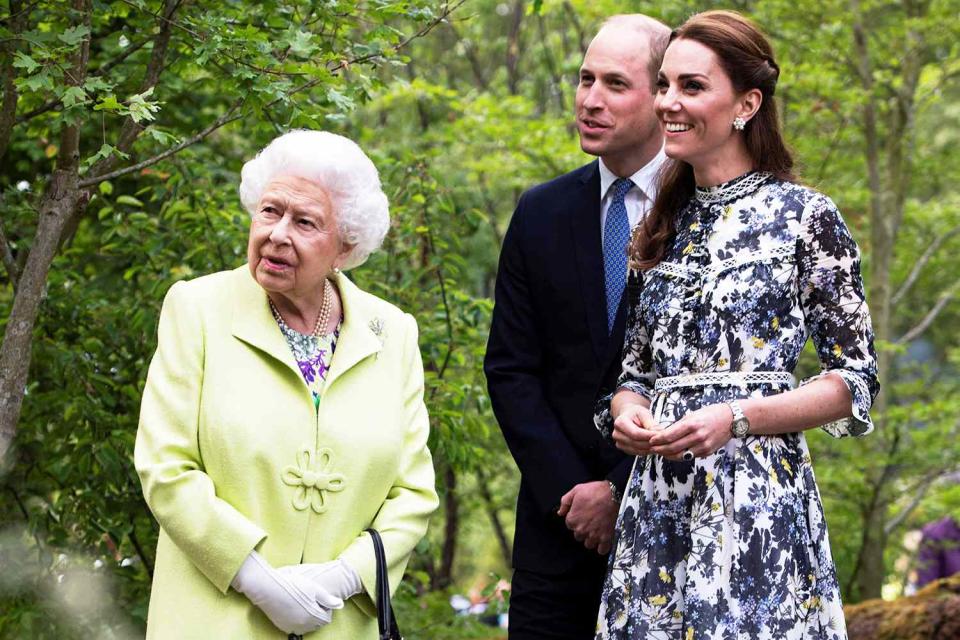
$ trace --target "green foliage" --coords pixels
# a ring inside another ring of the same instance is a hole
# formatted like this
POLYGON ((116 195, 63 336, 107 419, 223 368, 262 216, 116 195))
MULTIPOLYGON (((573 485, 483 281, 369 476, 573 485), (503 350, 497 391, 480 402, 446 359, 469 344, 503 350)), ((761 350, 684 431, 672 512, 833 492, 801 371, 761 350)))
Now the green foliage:
MULTIPOLYGON (((141 497, 131 454, 146 367, 153 350, 162 293, 175 281, 239 265, 245 260, 246 216, 236 199, 240 165, 279 132, 295 126, 336 130, 360 142, 380 170, 391 205, 393 227, 382 250, 351 275, 360 286, 393 302, 418 318, 432 428, 431 444, 446 505, 419 546, 396 604, 408 638, 492 638, 499 634, 451 613, 447 598, 476 584, 491 584, 490 571, 506 575, 518 475, 492 417, 481 371, 499 243, 521 191, 588 161, 572 129, 573 89, 583 50, 604 17, 625 11, 642 11, 676 25, 694 11, 719 7, 747 10, 772 35, 783 72, 777 93, 788 137, 807 181, 836 200, 865 253, 865 274, 873 257, 862 109, 867 96, 858 80, 848 2, 622 2, 471 0, 427 35, 397 53, 392 48, 442 14, 443 4, 429 0, 186 2, 175 14, 168 55, 156 86, 143 85, 160 22, 160 0, 97 0, 89 32, 73 24, 64 2, 30 2, 29 21, 10 60, 20 95, 10 147, 0 161, 1 223, 16 259, 25 260, 37 219, 36 210, 59 152, 59 133, 67 122, 81 126, 81 175, 88 177, 106 164, 120 169, 174 148, 230 112, 238 119, 197 144, 140 171, 98 183, 77 229, 51 268, 15 453, 0 483, 0 637, 135 637, 143 628, 157 528, 141 497), (90 72, 82 86, 67 87, 63 70, 86 37, 92 38, 90 72), (127 121, 145 128, 132 145, 123 146, 121 131, 127 121), (64 584, 99 585, 79 602, 64 584), (453 551, 449 576, 444 575, 445 551, 453 551)), ((886 346, 897 353, 883 429, 866 440, 836 440, 812 432, 809 437, 842 584, 850 597, 850 577, 857 571, 865 514, 880 498, 888 527, 887 581, 902 582, 902 571, 894 570, 903 533, 947 512, 960 513, 959 485, 943 481, 960 459, 956 296, 959 155, 957 0, 920 3, 862 2, 875 69, 881 135, 897 113, 903 54, 919 32, 925 57, 918 87, 911 161, 914 163, 890 276, 895 289, 910 278, 920 255, 941 243, 893 308, 894 335, 886 346), (894 345, 946 296, 938 316, 916 341, 894 345), (889 468, 891 490, 878 496, 876 476, 889 468)), ((6 279, 0 288, 0 323, 6 322, 14 294, 6 279)), ((802 359, 799 376, 818 370, 811 350, 802 359)), ((0 21, 0 38, 12 38, 10 21, 0 21)))

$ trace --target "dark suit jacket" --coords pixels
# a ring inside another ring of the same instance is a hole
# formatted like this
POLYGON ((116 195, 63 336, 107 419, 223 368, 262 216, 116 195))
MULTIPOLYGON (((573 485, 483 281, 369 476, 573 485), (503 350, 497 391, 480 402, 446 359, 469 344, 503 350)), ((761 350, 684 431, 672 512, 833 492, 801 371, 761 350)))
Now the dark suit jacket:
POLYGON ((577 483, 610 478, 622 491, 633 460, 602 440, 591 419, 599 392, 612 390, 619 372, 624 330, 625 304, 621 304, 612 334, 608 336, 600 225, 600 179, 597 161, 527 191, 521 197, 506 234, 501 252, 491 330, 484 365, 493 409, 521 475, 514 545, 513 567, 545 573, 565 573, 586 562, 604 561, 595 552, 584 549, 556 514, 561 497, 577 483))

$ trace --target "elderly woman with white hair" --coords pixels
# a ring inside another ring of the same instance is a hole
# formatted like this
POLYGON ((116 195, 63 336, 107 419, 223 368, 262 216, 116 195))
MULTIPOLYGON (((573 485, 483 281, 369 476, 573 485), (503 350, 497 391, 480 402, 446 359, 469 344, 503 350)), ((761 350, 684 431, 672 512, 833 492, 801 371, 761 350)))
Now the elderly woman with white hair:
POLYGON ((388 207, 375 166, 353 141, 327 132, 293 131, 277 138, 243 167, 239 196, 251 216, 246 266, 175 284, 167 294, 160 317, 158 345, 147 376, 134 457, 146 500, 161 527, 148 617, 147 638, 280 638, 289 633, 324 639, 376 638, 376 559, 368 527, 382 536, 391 585, 395 587, 438 502, 430 453, 427 447, 428 419, 423 400, 423 373, 414 318, 353 285, 341 271, 359 265, 380 245, 389 225, 388 207))

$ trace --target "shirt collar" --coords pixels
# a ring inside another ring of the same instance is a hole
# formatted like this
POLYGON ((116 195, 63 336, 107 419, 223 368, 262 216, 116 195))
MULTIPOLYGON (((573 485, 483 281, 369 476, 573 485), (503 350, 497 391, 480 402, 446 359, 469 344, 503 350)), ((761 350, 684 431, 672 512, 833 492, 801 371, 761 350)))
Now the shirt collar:
MULTIPOLYGON (((628 178, 640 189, 644 195, 652 201, 656 197, 657 178, 660 168, 667 158, 662 147, 655 156, 645 165, 628 178)), ((605 197, 613 183, 620 178, 607 167, 601 157, 599 163, 601 200, 605 197)))

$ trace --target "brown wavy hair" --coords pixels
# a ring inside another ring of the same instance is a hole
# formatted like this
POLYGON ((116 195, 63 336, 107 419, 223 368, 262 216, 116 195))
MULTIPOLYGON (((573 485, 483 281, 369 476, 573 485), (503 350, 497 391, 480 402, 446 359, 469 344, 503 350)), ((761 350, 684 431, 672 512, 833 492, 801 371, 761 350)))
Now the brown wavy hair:
MULTIPOLYGON (((767 38, 752 21, 733 11, 716 10, 696 14, 671 33, 670 41, 686 39, 695 41, 713 50, 736 91, 742 93, 755 88, 762 92, 761 106, 747 124, 743 132, 746 147, 756 170, 769 172, 784 180, 796 181, 793 171, 794 160, 782 136, 774 95, 780 71, 767 38)), ((629 250, 631 266, 644 270, 651 268, 662 260, 675 234, 674 221, 680 210, 694 193, 695 183, 692 165, 682 161, 668 160, 661 173, 658 194, 652 208, 631 239, 629 250)))

